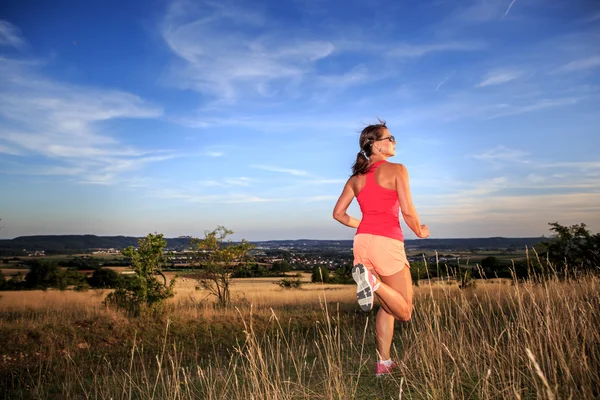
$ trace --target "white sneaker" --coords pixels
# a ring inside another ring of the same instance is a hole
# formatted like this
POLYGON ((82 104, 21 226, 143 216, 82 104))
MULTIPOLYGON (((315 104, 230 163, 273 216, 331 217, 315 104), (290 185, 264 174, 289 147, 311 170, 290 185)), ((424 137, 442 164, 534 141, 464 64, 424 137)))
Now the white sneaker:
POLYGON ((359 305, 363 311, 370 311, 373 307, 375 291, 380 287, 380 283, 370 271, 362 264, 358 264, 353 267, 352 274, 354 280, 357 284, 357 300, 359 305))

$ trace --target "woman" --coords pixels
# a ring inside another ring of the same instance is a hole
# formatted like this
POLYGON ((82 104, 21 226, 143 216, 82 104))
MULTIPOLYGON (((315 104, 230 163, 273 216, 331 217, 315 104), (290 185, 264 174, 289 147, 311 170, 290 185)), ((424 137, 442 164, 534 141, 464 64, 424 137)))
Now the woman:
POLYGON ((421 239, 429 236, 428 226, 420 224, 419 218, 412 201, 407 170, 403 165, 386 162, 387 158, 394 156, 396 143, 395 139, 388 130, 384 121, 368 126, 362 132, 359 139, 360 151, 352 168, 352 175, 346 183, 333 211, 333 217, 342 224, 357 229, 353 246, 354 260, 353 277, 357 284, 357 297, 360 307, 365 311, 372 310, 375 293, 378 297, 381 305, 376 320, 377 345, 379 358, 376 368, 376 376, 389 374, 396 365, 391 361, 390 352, 395 320, 406 321, 410 320, 413 306, 412 301, 412 282, 408 262, 404 248, 404 239, 399 220, 400 209, 407 226, 421 239), (363 215, 361 222, 347 214, 347 209, 356 196, 363 215))

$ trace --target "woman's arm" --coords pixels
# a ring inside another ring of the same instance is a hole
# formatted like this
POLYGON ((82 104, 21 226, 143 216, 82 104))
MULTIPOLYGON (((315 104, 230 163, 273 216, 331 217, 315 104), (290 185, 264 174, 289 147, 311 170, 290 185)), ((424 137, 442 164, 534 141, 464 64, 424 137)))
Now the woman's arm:
POLYGON ((360 225, 360 221, 354 218, 347 214, 347 210, 355 196, 354 192, 350 183, 350 178, 345 185, 343 190, 334 208, 333 213, 333 218, 345 225, 349 227, 356 228, 360 225))
POLYGON ((406 168, 403 164, 398 164, 395 179, 398 196, 403 217, 406 223, 413 232, 420 238, 425 238, 429 236, 429 231, 427 225, 421 225, 417 212, 413 203, 410 189, 408 173, 406 168))

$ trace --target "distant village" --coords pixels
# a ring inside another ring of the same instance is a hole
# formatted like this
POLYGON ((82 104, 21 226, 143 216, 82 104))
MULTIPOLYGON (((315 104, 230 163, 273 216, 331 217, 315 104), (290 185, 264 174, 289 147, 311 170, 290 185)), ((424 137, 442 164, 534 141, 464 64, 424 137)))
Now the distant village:
MULTIPOLYGON (((306 246, 286 245, 277 247, 263 246, 257 246, 251 252, 255 263, 265 265, 268 269, 274 262, 285 261, 294 269, 309 269, 318 265, 334 269, 352 262, 352 248, 324 248, 320 249, 314 248, 307 249, 306 246)), ((194 264, 193 257, 195 253, 191 250, 184 249, 166 248, 169 255, 169 263, 168 268, 177 269, 193 268, 194 264)), ((435 256, 426 256, 423 252, 408 257, 409 262, 420 262, 437 263, 455 262, 460 256, 453 254, 446 254, 435 256)), ((115 248, 94 248, 86 250, 82 257, 99 258, 104 255, 109 256, 119 255, 122 250, 115 248)), ((29 257, 45 257, 45 250, 29 251, 23 250, 29 257)), ((110 265, 111 259, 117 261, 111 257, 104 261, 104 265, 110 265)))

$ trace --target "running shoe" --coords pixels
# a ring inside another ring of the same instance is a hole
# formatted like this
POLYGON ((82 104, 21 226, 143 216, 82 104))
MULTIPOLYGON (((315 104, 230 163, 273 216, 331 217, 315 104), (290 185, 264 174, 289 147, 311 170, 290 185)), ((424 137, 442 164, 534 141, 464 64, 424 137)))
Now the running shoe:
POLYGON ((397 368, 397 367, 396 363, 392 362, 390 366, 388 366, 382 362, 378 360, 376 367, 376 376, 379 377, 391 374, 392 371, 397 368))
POLYGON ((359 305, 364 312, 369 311, 373 308, 374 298, 374 292, 379 288, 380 284, 372 273, 362 264, 358 264, 353 267, 352 274, 354 280, 357 284, 357 300, 359 305))

